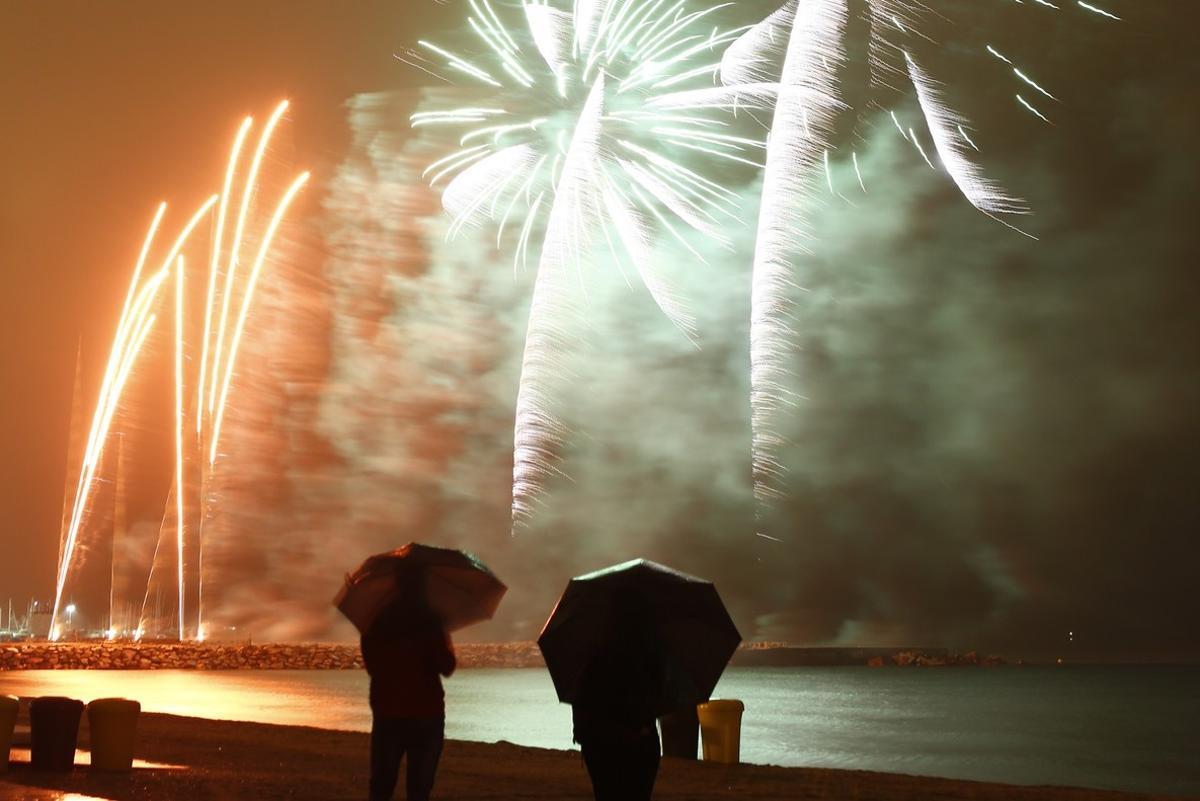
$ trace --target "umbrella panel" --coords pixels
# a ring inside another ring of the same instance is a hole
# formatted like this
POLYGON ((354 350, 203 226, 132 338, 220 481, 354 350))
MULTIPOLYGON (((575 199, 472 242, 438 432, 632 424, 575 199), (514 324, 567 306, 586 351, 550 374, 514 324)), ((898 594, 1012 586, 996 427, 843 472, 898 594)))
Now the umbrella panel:
POLYGON ((411 543, 394 551, 369 557, 353 575, 347 577, 347 582, 334 600, 335 605, 363 632, 367 631, 381 611, 401 596, 403 575, 414 570, 423 574, 425 599, 449 631, 492 618, 507 588, 474 556, 455 550, 411 543))
POLYGON ((507 588, 492 576, 476 570, 443 567, 429 568, 427 576, 426 592, 428 603, 449 629, 455 629, 492 618, 507 588))
POLYGON ((347 582, 334 600, 334 604, 358 629, 361 633, 365 633, 396 594, 395 579, 384 574, 365 578, 353 583, 347 582))
POLYGON ((600 571, 583 580, 572 580, 538 639, 560 699, 570 703, 575 697, 585 669, 611 638, 619 637, 622 625, 617 616, 636 609, 638 625, 648 625, 651 639, 659 647, 665 675, 665 703, 681 706, 708 699, 741 638, 713 586, 674 571, 660 571, 645 563, 636 563, 624 571, 600 571))

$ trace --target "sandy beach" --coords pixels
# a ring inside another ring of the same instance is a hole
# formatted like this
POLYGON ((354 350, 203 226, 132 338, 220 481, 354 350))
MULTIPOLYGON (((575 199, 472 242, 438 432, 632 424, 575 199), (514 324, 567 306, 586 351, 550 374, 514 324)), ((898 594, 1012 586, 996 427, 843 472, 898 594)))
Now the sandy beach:
MULTIPOLYGON (((35 773, 18 760, 0 778, 0 801, 53 799, 69 793, 118 801, 213 799, 307 799, 327 801, 365 797, 368 734, 312 728, 211 720, 145 713, 140 720, 137 757, 155 766, 141 767, 126 775, 94 774, 81 765, 70 775, 35 773)), ((664 758, 654 797, 664 799, 855 799, 859 801, 1018 800, 1073 801, 1087 799, 1134 801, 1167 797, 1066 788, 1026 787, 880 773, 747 765, 729 766, 664 758)), ((447 741, 434 797, 499 801, 522 799, 590 799, 590 788, 578 753, 494 743, 447 741)), ((88 747, 86 716, 80 734, 80 748, 88 747)))

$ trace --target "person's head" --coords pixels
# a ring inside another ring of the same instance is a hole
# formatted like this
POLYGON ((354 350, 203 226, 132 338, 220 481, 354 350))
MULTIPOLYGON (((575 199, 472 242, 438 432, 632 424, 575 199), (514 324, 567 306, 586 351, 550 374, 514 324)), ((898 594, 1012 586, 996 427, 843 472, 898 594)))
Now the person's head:
POLYGON ((395 592, 392 599, 379 615, 372 627, 372 633, 391 636, 407 635, 419 631, 428 631, 445 628, 429 603, 427 593, 427 578, 423 570, 402 563, 396 568, 395 581, 395 592))
POLYGON ((428 608, 428 600, 426 590, 427 579, 424 571, 410 564, 406 561, 400 561, 397 565, 395 574, 396 592, 394 604, 407 609, 410 613, 423 612, 428 608))

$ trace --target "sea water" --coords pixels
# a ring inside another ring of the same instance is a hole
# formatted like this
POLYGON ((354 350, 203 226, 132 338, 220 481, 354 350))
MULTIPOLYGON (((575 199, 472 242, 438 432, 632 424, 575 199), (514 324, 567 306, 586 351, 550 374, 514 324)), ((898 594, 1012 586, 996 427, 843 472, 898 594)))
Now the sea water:
MULTIPOLYGON (((1200 667, 1123 667, 870 669, 866 668, 729 668, 713 696, 744 701, 741 756, 745 762, 894 772, 1011 783, 1065 785, 1200 796, 1200 667)), ((0 671, 0 693, 23 695, 68 695, 85 701, 109 695, 140 699, 144 710, 194 716, 368 731, 367 676, 362 671, 163 671, 0 671)), ((447 681, 447 737, 564 749, 572 747, 570 708, 557 702, 548 674, 542 669, 474 669, 460 671, 447 681)))

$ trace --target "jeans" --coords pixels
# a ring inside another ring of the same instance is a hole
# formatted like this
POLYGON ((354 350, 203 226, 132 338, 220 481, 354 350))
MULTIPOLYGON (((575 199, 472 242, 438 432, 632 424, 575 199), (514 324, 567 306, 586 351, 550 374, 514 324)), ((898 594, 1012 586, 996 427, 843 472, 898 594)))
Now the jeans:
POLYGON ((369 789, 371 801, 392 801, 402 760, 407 754, 406 801, 429 801, 444 741, 444 718, 418 719, 381 719, 377 717, 373 720, 370 749, 370 780, 369 789))
POLYGON ((581 744, 583 758, 593 785, 594 798, 598 801, 650 801, 660 761, 660 747, 657 731, 651 726, 648 732, 636 738, 587 738, 581 744))

